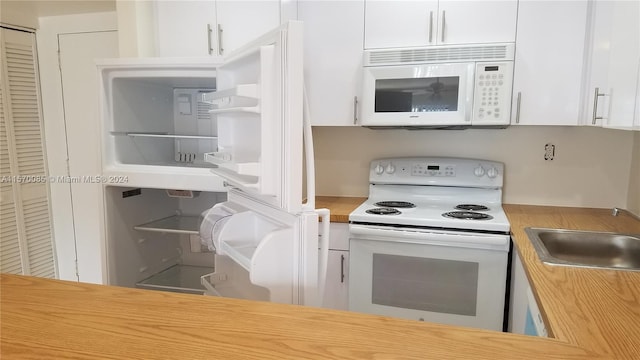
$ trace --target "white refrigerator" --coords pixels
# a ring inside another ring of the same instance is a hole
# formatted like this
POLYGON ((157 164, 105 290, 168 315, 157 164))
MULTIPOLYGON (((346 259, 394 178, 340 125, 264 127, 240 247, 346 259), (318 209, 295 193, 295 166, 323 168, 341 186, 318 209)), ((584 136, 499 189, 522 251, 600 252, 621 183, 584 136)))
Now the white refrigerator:
POLYGON ((99 64, 103 150, 102 161, 105 204, 104 280, 108 284, 288 303, 320 306, 324 288, 328 245, 318 238, 318 216, 323 217, 323 239, 329 239, 327 209, 315 209, 314 163, 310 124, 304 104, 302 22, 291 21, 221 59, 177 59, 106 60, 99 64))

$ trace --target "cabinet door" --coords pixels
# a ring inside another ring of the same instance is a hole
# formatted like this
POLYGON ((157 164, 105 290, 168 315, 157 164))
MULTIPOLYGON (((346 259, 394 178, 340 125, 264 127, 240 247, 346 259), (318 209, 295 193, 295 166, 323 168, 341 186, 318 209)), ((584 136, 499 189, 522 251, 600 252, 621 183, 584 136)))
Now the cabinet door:
POLYGON ((217 0, 216 4, 218 28, 213 31, 217 34, 218 44, 218 55, 225 55, 257 38, 257 37, 274 29, 280 24, 280 0, 247 1, 217 0))
POLYGON ((438 44, 459 44, 505 42, 514 42, 516 34, 516 24, 518 5, 516 0, 502 1, 441 1, 439 2, 438 25, 438 35, 436 40, 438 44))
POLYGON ((386 1, 366 0, 365 5, 365 49, 374 48, 403 47, 435 45, 436 33, 438 1, 386 1))
POLYGON ((322 307, 341 310, 348 310, 348 275, 349 253, 348 251, 340 250, 329 250, 328 265, 324 297, 322 307))
POLYGON ((520 1, 517 29, 515 64, 514 74, 512 124, 533 125, 578 125, 584 64, 588 1, 520 1))
POLYGON ((604 127, 629 128, 633 126, 636 108, 640 103, 638 92, 638 74, 640 63, 640 1, 617 1, 609 3, 612 8, 611 34, 609 40, 608 87, 608 96, 610 100, 608 115, 605 115, 604 127))
POLYGON ((308 96, 312 125, 341 126, 355 125, 358 116, 357 99, 361 94, 362 48, 364 33, 364 0, 357 1, 305 1, 299 3, 298 16, 304 23, 305 88, 308 96))
POLYGON ((215 34, 216 20, 216 8, 214 0, 207 1, 156 1, 156 51, 158 56, 162 57, 185 56, 204 56, 217 54, 215 34))

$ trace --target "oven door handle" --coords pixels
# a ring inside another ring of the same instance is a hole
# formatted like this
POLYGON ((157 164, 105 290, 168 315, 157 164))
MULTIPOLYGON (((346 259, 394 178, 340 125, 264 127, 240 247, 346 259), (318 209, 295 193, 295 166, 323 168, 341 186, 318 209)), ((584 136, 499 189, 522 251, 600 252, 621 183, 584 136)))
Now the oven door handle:
POLYGON ((373 228, 366 226, 352 224, 350 227, 350 240, 360 240, 383 241, 398 243, 407 243, 470 248, 508 251, 510 238, 509 235, 488 234, 477 234, 455 233, 431 231, 417 231, 402 229, 395 229, 391 230, 387 229, 373 228))

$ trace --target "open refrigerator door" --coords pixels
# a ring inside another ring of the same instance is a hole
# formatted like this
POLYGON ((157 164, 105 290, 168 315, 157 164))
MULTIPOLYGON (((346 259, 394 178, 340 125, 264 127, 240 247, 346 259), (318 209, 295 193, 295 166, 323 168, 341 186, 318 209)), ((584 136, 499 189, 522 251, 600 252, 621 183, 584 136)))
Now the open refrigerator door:
MULTIPOLYGON (((217 205, 206 215, 219 217, 221 211, 229 214, 228 219, 216 229, 201 229, 201 236, 210 237, 216 252, 215 272, 201 277, 208 294, 297 304, 320 305, 326 268, 326 255, 320 257, 320 264, 325 264, 320 271, 318 265, 318 213, 315 209, 315 194, 313 152, 310 121, 304 122, 302 22, 291 21, 224 58, 223 64, 217 68, 217 91, 203 95, 203 99, 214 108, 209 111, 216 117, 218 141, 217 150, 205 154, 205 160, 215 165, 211 171, 221 177, 229 189, 227 201, 217 205), (306 153, 307 185, 307 203, 303 205, 303 153, 306 153)), ((326 230, 324 244, 328 242, 328 211, 320 210, 326 230)))

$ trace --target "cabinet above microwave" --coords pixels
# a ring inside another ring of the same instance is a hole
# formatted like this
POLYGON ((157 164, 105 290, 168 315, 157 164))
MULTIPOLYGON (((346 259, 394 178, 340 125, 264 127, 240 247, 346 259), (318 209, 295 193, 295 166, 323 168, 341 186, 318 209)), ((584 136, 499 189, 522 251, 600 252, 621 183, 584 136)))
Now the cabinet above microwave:
POLYGON ((363 86, 362 116, 361 125, 366 127, 455 128, 473 126, 504 127, 509 125, 510 120, 514 49, 514 44, 493 44, 480 46, 412 48, 365 51, 363 86))

